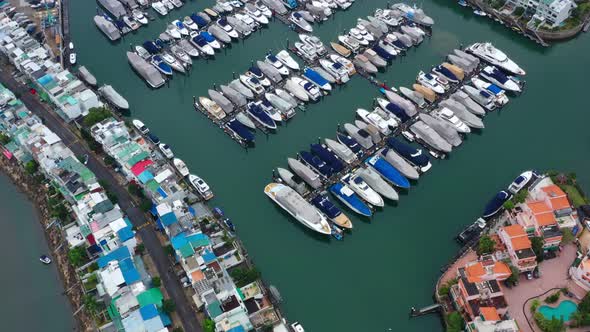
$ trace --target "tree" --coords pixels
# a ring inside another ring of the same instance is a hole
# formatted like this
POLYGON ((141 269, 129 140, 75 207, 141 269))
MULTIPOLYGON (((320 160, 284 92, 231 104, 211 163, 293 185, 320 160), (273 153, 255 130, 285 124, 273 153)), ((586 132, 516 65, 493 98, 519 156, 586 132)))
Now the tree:
POLYGON ((140 245, 139 243, 135 249, 136 253, 140 255, 142 255, 144 253, 145 249, 145 245, 142 243, 140 243, 140 245))
POLYGON ((540 301, 538 299, 534 299, 531 303, 531 305, 530 309, 532 313, 535 313, 540 304, 540 301))
POLYGON ((88 295, 85 295, 83 300, 84 302, 85 309, 93 315, 95 314, 98 309, 98 303, 93 295, 89 294, 87 294, 88 295))
POLYGON ((481 256, 482 255, 493 253, 495 248, 496 244, 492 239, 492 238, 486 235, 485 235, 480 238, 477 249, 477 254, 481 256))
POLYGON ((532 237, 531 240, 532 248, 537 258, 537 262, 542 262, 544 259, 543 239, 539 237, 532 237))
POLYGON ((162 303, 162 310, 167 314, 169 314, 175 311, 176 309, 176 307, 174 301, 171 299, 164 299, 162 303))
POLYGON ((173 245, 168 245, 164 247, 165 252, 170 256, 174 256, 175 252, 175 249, 171 246, 173 245))
POLYGON ((32 160, 28 162, 27 162, 24 167, 26 172, 31 175, 36 173, 38 170, 39 165, 38 165, 36 161, 32 160))
POLYGON ((514 203, 524 203, 529 193, 528 191, 529 190, 523 189, 516 194, 515 194, 513 199, 514 203))
POLYGON ((174 332, 184 332, 184 330, 180 327, 176 327, 171 331, 174 332))
POLYGON ((447 332, 459 332, 463 330, 464 325, 464 321, 462 317, 459 313, 455 311, 447 315, 446 319, 447 327, 447 332))
POLYGON ((160 277, 156 276, 155 275, 152 279, 152 286, 157 288, 161 286, 161 281, 160 277))
POLYGON ((560 296, 560 292, 557 292, 550 295, 551 296, 546 297, 544 301, 547 303, 556 303, 560 296))
POLYGON ((106 155, 108 156, 105 156, 103 160, 104 160, 105 164, 109 166, 113 166, 116 162, 116 160, 112 157, 110 155, 106 155))
POLYGON ((96 108, 92 108, 90 109, 88 114, 84 117, 83 122, 84 126, 88 128, 92 127, 95 124, 102 121, 107 118, 111 117, 112 114, 111 114, 110 110, 105 107, 98 107, 96 108))
POLYGON ((522 7, 517 7, 514 11, 514 13, 513 11, 514 16, 518 17, 523 15, 525 11, 526 10, 522 7))
POLYGON ((238 287, 242 287, 251 283, 255 281, 260 278, 260 274, 256 268, 249 268, 245 269, 237 268, 232 270, 230 274, 233 279, 238 287))
POLYGON ((511 265, 510 266, 511 272, 511 276, 507 278, 507 282, 514 284, 516 284, 518 281, 519 276, 520 272, 515 266, 511 265))
POLYGON ((78 267, 84 264, 84 262, 88 259, 87 254, 85 249, 81 247, 75 247, 71 249, 70 249, 68 253, 68 258, 70 262, 73 266, 78 267))
POLYGON ((513 209, 514 209, 515 205, 513 201, 511 200, 509 200, 505 202, 504 201, 503 208, 509 211, 513 209))
POLYGON ((561 332, 565 331, 565 327, 564 323, 562 319, 557 319, 554 317, 550 320, 545 318, 541 313, 538 312, 534 314, 534 318, 539 328, 544 332, 561 332))
POLYGON ((565 228, 562 231, 562 242, 563 244, 567 244, 572 243, 575 239, 575 237, 572 232, 571 229, 565 228))
POLYGON ((142 200, 140 204, 140 209, 144 212, 145 212, 149 211, 152 207, 153 204, 152 203, 149 199, 146 198, 142 200))
POLYGON ((208 318, 203 321, 203 328, 204 332, 214 332, 215 330, 215 325, 214 321, 208 318))
POLYGON ((2 133, 0 133, 0 144, 4 145, 8 144, 11 140, 11 138, 9 136, 2 133))
POLYGON ((129 183, 128 187, 127 188, 130 194, 131 194, 138 197, 144 197, 143 191, 139 185, 135 183, 129 183))

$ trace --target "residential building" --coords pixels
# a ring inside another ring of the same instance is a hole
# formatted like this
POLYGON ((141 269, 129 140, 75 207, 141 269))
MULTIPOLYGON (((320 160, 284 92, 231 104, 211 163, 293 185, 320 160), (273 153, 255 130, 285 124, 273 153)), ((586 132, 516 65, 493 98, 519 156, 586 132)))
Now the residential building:
POLYGON ((501 241, 506 247, 512 265, 519 269, 520 272, 528 272, 534 270, 537 265, 536 256, 532 248, 531 242, 523 226, 517 224, 517 225, 506 226, 501 228, 498 232, 501 241))
POLYGON ((475 317, 472 321, 467 323, 466 328, 466 332, 519 332, 520 330, 515 320, 512 319, 502 320, 495 307, 480 307, 480 311, 479 315, 475 317))
POLYGON ((577 7, 574 1, 570 0, 508 0, 506 4, 513 8, 520 7, 525 9, 525 10, 533 15, 533 19, 537 21, 545 24, 551 28, 559 26, 567 19, 569 18, 573 9, 577 7))
POLYGON ((573 281, 585 290, 590 292, 590 260, 587 253, 582 259, 577 261, 577 265, 572 266, 569 271, 569 273, 573 281))

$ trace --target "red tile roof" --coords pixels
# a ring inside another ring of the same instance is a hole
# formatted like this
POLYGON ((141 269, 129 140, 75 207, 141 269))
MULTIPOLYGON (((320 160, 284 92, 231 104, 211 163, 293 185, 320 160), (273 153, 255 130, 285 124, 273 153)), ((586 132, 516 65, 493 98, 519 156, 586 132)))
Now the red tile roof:
POLYGON ((499 315, 495 307, 480 307, 480 314, 485 321, 499 321, 501 320, 499 315))

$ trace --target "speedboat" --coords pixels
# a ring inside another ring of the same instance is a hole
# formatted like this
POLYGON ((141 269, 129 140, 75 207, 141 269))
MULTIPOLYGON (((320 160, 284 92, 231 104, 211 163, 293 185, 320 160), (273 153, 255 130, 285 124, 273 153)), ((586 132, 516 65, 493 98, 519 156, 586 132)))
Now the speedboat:
POLYGON ((361 146, 366 149, 369 149, 373 147, 374 143, 370 133, 362 129, 361 129, 354 125, 349 123, 344 123, 344 129, 348 135, 352 137, 361 146))
POLYGON ((322 67, 325 70, 336 78, 339 83, 345 83, 349 81, 349 78, 348 71, 342 64, 328 60, 324 59, 320 59, 319 62, 322 67))
POLYGON ((388 33, 389 29, 389 26, 381 20, 372 16, 368 15, 370 16, 367 16, 367 20, 373 25, 377 27, 384 33, 388 33))
POLYGON ((271 10, 263 3, 259 0, 256 0, 254 4, 257 9, 265 16, 268 18, 271 18, 273 14, 271 10))
POLYGON ((415 91, 409 89, 405 87, 399 87, 399 91, 407 98, 413 102, 419 107, 422 108, 426 106, 426 102, 423 96, 415 91))
POLYGON ((286 89, 291 93, 297 98, 302 101, 305 102, 309 101, 310 98, 305 89, 297 82, 295 82, 292 78, 287 80, 284 87, 286 89))
POLYGON ((304 43, 309 45, 314 48, 315 52, 316 53, 320 56, 321 56, 327 53, 327 50, 324 45, 322 41, 317 37, 312 35, 304 34, 299 34, 299 39, 304 43))
POLYGON ((421 84, 414 84, 413 83, 412 88, 421 95, 422 95, 424 99, 428 102, 432 104, 436 101, 438 97, 436 93, 431 89, 421 84))
POLYGON ((334 1, 338 6, 340 8, 344 10, 348 9, 352 4, 353 0, 350 1, 346 0, 334 0, 334 1))
POLYGON ((348 57, 352 53, 351 50, 346 47, 341 45, 341 44, 334 42, 330 42, 330 45, 334 51, 335 51, 340 55, 344 57, 348 57))
POLYGON ((349 76, 354 74, 356 73, 356 69, 353 63, 349 60, 339 55, 335 54, 330 54, 329 56, 330 60, 341 65, 346 69, 347 69, 349 76))
POLYGON ((374 126, 378 129, 381 134, 387 135, 391 134, 391 130, 388 124, 382 117, 375 113, 367 111, 367 110, 358 108, 355 113, 365 122, 374 126))
POLYGON ((319 174, 315 172, 310 168, 298 160, 292 158, 288 158, 287 160, 290 168, 302 179, 313 188, 316 189, 321 188, 322 182, 319 174))
MULTIPOLYGON (((161 49, 157 44, 151 41, 147 41, 142 44, 143 49, 147 50, 149 53, 150 54, 156 54, 160 53, 161 49)), ((138 55, 143 56, 142 51, 140 48, 136 47, 135 50, 138 54, 138 55)))
POLYGON ((211 56, 215 54, 215 52, 212 46, 206 41, 204 37, 194 30, 191 34, 190 42, 202 53, 211 56))
POLYGON ((284 64, 273 54, 269 54, 265 57, 265 61, 271 65, 278 70, 281 75, 288 76, 290 72, 286 65, 282 65, 284 64))
POLYGON ((250 16, 246 14, 237 13, 233 16, 235 16, 235 18, 242 22, 245 25, 252 31, 256 30, 258 28, 259 24, 255 21, 250 16))
POLYGON ((356 139, 350 136, 340 132, 337 132, 337 141, 349 148, 358 158, 363 157, 364 153, 363 149, 356 139))
POLYGON ((487 66, 481 71, 479 75, 485 79, 496 85, 501 88, 510 91, 517 92, 521 92, 521 87, 513 80, 507 77, 501 70, 494 66, 487 66))
POLYGON ((256 66, 253 66, 249 68, 249 69, 245 74, 246 76, 256 78, 259 83, 260 84, 264 87, 269 87, 271 84, 270 80, 264 75, 260 68, 256 66))
POLYGON ((222 17, 216 21, 216 25, 223 29, 230 37, 236 39, 239 37, 238 33, 234 29, 227 21, 227 19, 222 17))
POLYGON ((428 73, 424 73, 423 71, 420 71, 417 77, 416 81, 435 92, 439 94, 444 94, 445 90, 442 85, 439 84, 434 76, 428 73))
POLYGON ((374 206, 382 207, 384 206, 384 202, 382 197, 365 182, 361 176, 354 174, 348 174, 341 178, 341 181, 347 185, 350 188, 365 201, 374 206))
POLYGON ((347 163, 350 164, 354 162, 358 159, 355 153, 349 148, 345 145, 337 141, 327 138, 326 137, 325 141, 327 148, 331 150, 335 154, 342 160, 347 163))
POLYGON ((361 167, 353 173, 358 176, 359 176, 375 191, 382 196, 391 200, 399 201, 399 195, 391 185, 385 181, 383 179, 373 168, 369 167, 365 168, 361 167))
POLYGON ((353 52, 357 52, 358 51, 360 47, 360 43, 354 38, 348 35, 341 35, 339 36, 338 37, 338 41, 343 45, 353 52))
POLYGON ((375 18, 379 19, 389 26, 390 26, 394 27, 399 25, 400 23, 400 19, 396 16, 392 15, 392 11, 388 9, 384 9, 378 8, 375 12, 375 18))
POLYGON ((161 153, 168 159, 172 159, 174 156, 174 155, 169 145, 168 145, 164 143, 161 143, 157 145, 161 153))
POLYGON ((455 127, 441 118, 435 117, 425 113, 420 113, 418 116, 421 121, 422 121, 435 131, 444 139, 453 146, 458 147, 462 142, 461 137, 455 127))
POLYGON ((471 98, 470 98, 468 94, 461 90, 458 90, 450 96, 450 99, 452 99, 463 105, 470 112, 476 115, 482 116, 486 114, 485 110, 477 103, 471 98))
POLYGON ((383 42, 399 51, 400 52, 405 52, 409 47, 406 43, 401 40, 395 33, 388 34, 383 40, 383 42))
POLYGON ((403 33, 411 38, 413 44, 416 45, 420 44, 423 40, 424 33, 423 31, 418 29, 419 28, 414 28, 406 25, 402 25, 400 28, 403 33))
POLYGON ((299 154, 300 159, 312 169, 319 174, 327 178, 331 177, 335 172, 333 168, 319 157, 307 151, 301 150, 299 154))
MULTIPOLYGON (((445 62, 444 62, 440 65, 443 67, 447 69, 453 74, 457 77, 457 79, 461 81, 463 80, 465 76, 465 72, 460 68, 459 67, 449 63, 445 62)), ((449 79, 448 76, 447 79, 449 79)))
POLYGON ((251 90, 256 94, 258 95, 264 92, 265 90, 260 81, 255 77, 251 77, 244 75, 240 75, 239 79, 242 84, 251 90))
POLYGON ((163 16, 167 15, 168 14, 168 10, 166 6, 160 1, 155 1, 151 3, 151 7, 158 13, 163 16))
POLYGON ((506 105, 509 101, 509 100, 504 90, 493 84, 482 80, 476 77, 472 77, 471 81, 475 87, 482 91, 488 92, 494 96, 495 102, 499 107, 506 105))
POLYGON ((438 76, 442 76, 443 77, 447 80, 452 83, 459 83, 460 79, 450 70, 446 67, 442 65, 438 65, 432 69, 432 72, 438 76))
POLYGON ((177 28, 180 33, 184 36, 188 36, 189 35, 189 31, 188 27, 185 26, 184 23, 179 20, 176 20, 172 22, 177 28))
POLYGON ((519 192, 522 189, 530 182, 533 177, 533 172, 529 170, 522 173, 509 185, 508 190, 510 193, 515 194, 519 192))
POLYGON ((372 74, 377 73, 378 71, 377 67, 371 63, 367 57, 363 55, 359 54, 354 57, 353 62, 355 66, 363 70, 367 73, 372 74))
POLYGON ((245 126, 251 129, 256 129, 256 126, 254 122, 247 116, 245 112, 241 112, 237 114, 236 113, 235 119, 245 126))
POLYGON ((166 29, 166 33, 170 36, 176 39, 180 39, 182 36, 180 31, 177 26, 173 24, 169 24, 166 29))
POLYGON ((284 15, 288 13, 288 10, 281 0, 262 0, 266 6, 267 5, 273 12, 275 12, 281 15, 284 15))
POLYGON ((169 0, 173 5, 174 7, 179 8, 183 6, 185 4, 180 0, 169 0))
POLYGON ((386 110, 392 114, 397 118, 403 123, 407 122, 410 118, 403 108, 400 107, 397 103, 389 102, 386 100, 382 98, 376 98, 377 102, 382 109, 386 110))
POLYGON ((189 175, 189 170, 186 164, 181 159, 177 158, 173 158, 173 164, 182 177, 185 177, 189 175))
POLYGON ((267 17, 260 12, 256 6, 252 3, 246 3, 245 8, 244 6, 245 13, 249 15, 251 17, 257 22, 261 24, 266 25, 269 23, 268 17, 267 17))
POLYGON ((303 74, 304 77, 306 78, 321 89, 327 91, 331 91, 332 87, 330 83, 318 73, 312 69, 310 68, 305 68, 303 74))
POLYGON ((344 184, 342 183, 337 183, 329 187, 330 192, 344 204, 353 211, 361 215, 369 217, 372 215, 372 211, 370 209, 354 192, 354 191, 344 184))
POLYGON ((365 46, 369 45, 370 41, 369 39, 364 38, 364 36, 360 34, 359 30, 355 28, 349 29, 348 36, 352 38, 356 41, 361 45, 365 46))
POLYGON ((310 144, 310 148, 311 152, 317 156, 323 161, 326 162, 333 170, 335 174, 344 170, 344 165, 337 155, 325 145, 321 144, 310 144))
POLYGON ((328 217, 328 219, 340 227, 348 229, 352 229, 352 223, 348 217, 337 207, 330 201, 326 195, 319 194, 310 201, 314 206, 328 217))
POLYGON ((503 52, 495 47, 491 43, 488 42, 484 43, 476 43, 466 48, 466 51, 478 57, 487 62, 500 68, 516 75, 526 75, 525 71, 522 69, 503 52))
POLYGON ((177 44, 180 48, 190 56, 193 57, 197 57, 199 56, 199 52, 198 49, 193 46, 188 40, 182 39, 177 44))
MULTIPOLYGON (((384 40, 381 40, 375 45, 382 49, 386 52, 391 55, 392 59, 400 53, 400 51, 394 46, 384 40)), ((375 49, 375 46, 372 48, 375 49)))
POLYGON ((244 86, 239 79, 235 79, 229 83, 229 87, 238 92, 244 97, 248 99, 254 99, 254 94, 248 87, 244 86))
POLYGON ((464 59, 470 63, 473 67, 477 67, 480 63, 480 59, 470 54, 459 49, 454 49, 453 52, 456 55, 464 59))
POLYGON ((223 120, 226 116, 226 114, 220 106, 215 102, 205 97, 199 97, 199 104, 210 114, 215 118, 218 120, 223 120))
POLYGON ((509 200, 512 196, 511 194, 506 191, 502 190, 495 195, 486 205, 484 209, 483 216, 483 218, 489 218, 496 214, 502 208, 504 203, 509 200))
POLYGON ((316 52, 314 47, 302 42, 296 42, 295 41, 294 46, 300 56, 306 60, 310 61, 314 61, 318 58, 318 54, 316 52))
POLYGON ((165 75, 172 76, 172 68, 169 64, 164 61, 160 55, 153 55, 151 58, 151 64, 155 66, 161 73, 165 75))
POLYGON ((448 108, 444 107, 433 113, 441 119, 447 122, 453 126, 458 132, 463 133, 470 133, 471 131, 469 127, 454 114, 455 113, 448 108))
POLYGON ((454 99, 450 98, 440 102, 439 106, 450 109, 458 118, 468 126, 472 128, 476 128, 480 129, 484 127, 483 121, 479 117, 467 110, 465 106, 454 99))
POLYGON ((290 15, 289 20, 294 23, 297 27, 306 32, 311 32, 313 31, 313 27, 303 18, 300 12, 294 12, 290 15))
POLYGON ((372 156, 365 160, 365 164, 366 164, 372 168, 383 177, 384 180, 398 187, 406 189, 410 187, 410 184, 407 178, 406 178, 394 167, 381 156, 377 154, 372 156))
POLYGON ((477 103, 489 111, 493 111, 497 107, 494 96, 490 92, 480 90, 471 86, 466 85, 462 87, 463 91, 477 103))
POLYGON ((247 112, 259 123, 263 126, 270 129, 276 129, 277 127, 275 122, 268 113, 264 111, 261 107, 255 104, 251 103, 249 103, 247 108, 247 112))
POLYGON ((249 36, 253 31, 253 27, 252 27, 236 17, 230 15, 225 18, 228 24, 233 27, 236 31, 245 36, 249 36))
POLYGON ((367 49, 361 54, 365 57, 374 65, 377 67, 382 67, 380 68, 386 67, 387 63, 384 59, 377 54, 373 49, 367 49))
POLYGON ((299 64, 292 58, 286 50, 281 50, 276 54, 276 58, 290 69, 298 71, 300 68, 299 64))
POLYGON ((330 226, 325 218, 315 207, 310 204, 293 189, 285 185, 278 183, 269 183, 264 189, 265 194, 284 210, 288 212, 293 217, 303 225, 312 230, 321 234, 329 235, 332 233, 330 226))
POLYGON ((163 60, 175 70, 181 73, 185 73, 186 71, 184 65, 178 61, 177 61, 175 57, 170 54, 166 52, 163 52, 161 56, 163 60))
POLYGON ((221 47, 221 45, 219 41, 212 35, 209 32, 205 31, 201 31, 199 35, 202 36, 209 46, 210 45, 214 50, 216 49, 220 49, 221 47))
POLYGON ((280 123, 283 119, 282 113, 277 109, 269 102, 265 99, 261 99, 263 100, 256 101, 255 104, 261 107, 275 122, 276 123, 280 123))
POLYGON ((354 125, 362 131, 366 131, 370 136, 373 143, 377 143, 381 142, 382 138, 382 137, 378 129, 374 126, 373 125, 360 120, 354 120, 354 125))
POLYGON ((453 54, 449 54, 447 57, 448 61, 452 64, 458 67, 465 72, 469 74, 470 73, 474 71, 475 67, 475 66, 463 58, 457 56, 453 54))
POLYGON ((419 168, 421 172, 425 172, 429 170, 432 166, 429 160, 428 154, 423 153, 422 149, 417 149, 412 146, 405 143, 395 138, 392 137, 387 139, 387 143, 389 147, 397 152, 401 156, 409 162, 419 168))
POLYGON ((209 186, 204 180, 197 176, 193 174, 189 174, 188 178, 190 183, 205 200, 209 200, 214 197, 214 195, 209 186))
POLYGON ((357 18, 357 28, 360 26, 364 27, 366 30, 372 34, 378 39, 382 37, 384 33, 381 29, 381 28, 364 19, 359 18, 358 20, 357 18))
POLYGON ((133 18, 138 22, 143 25, 147 25, 148 24, 148 20, 147 17, 145 17, 144 13, 138 9, 134 9, 132 12, 133 18))
POLYGON ((207 30, 207 32, 217 39, 222 43, 226 43, 227 44, 231 43, 232 39, 232 37, 227 34, 224 29, 216 25, 210 25, 207 30))
POLYGON ((124 15, 122 18, 123 22, 132 30, 137 30, 141 26, 138 22, 134 20, 132 16, 130 16, 124 15))
POLYGON ((391 113, 386 111, 379 107, 375 107, 372 113, 373 113, 379 116, 387 125, 391 130, 393 130, 398 127, 399 119, 395 115, 391 113))
MULTIPOLYGON (((255 138, 253 133, 243 124, 236 118, 237 119, 230 120, 226 125, 226 127, 242 139, 247 143, 253 143, 255 138)), ((238 113, 241 114, 243 113, 238 113)))
POLYGON ((219 13, 217 11, 210 8, 206 8, 203 10, 211 19, 215 19, 219 17, 219 13))
POLYGON ((364 39, 370 42, 376 41, 375 40, 375 36, 368 32, 365 27, 361 25, 357 25, 356 27, 350 29, 349 31, 352 32, 354 31, 364 39))
POLYGON ((189 16, 185 16, 182 22, 184 25, 185 26, 191 30, 198 30, 199 28, 199 27, 189 16))
POLYGON ((39 258, 39 260, 43 263, 47 265, 51 263, 53 261, 46 255, 41 255, 39 258))
POLYGON ((421 8, 417 8, 415 5, 412 7, 404 3, 397 3, 392 5, 391 4, 391 9, 398 10, 403 13, 406 18, 416 23, 426 26, 431 26, 434 24, 434 20, 428 16, 424 14, 423 10, 421 8))
POLYGON ((437 132, 422 121, 418 121, 410 126, 410 131, 428 145, 438 151, 445 153, 451 152, 453 146, 443 138, 437 132))
POLYGON ((200 29, 201 29, 207 26, 209 22, 206 21, 203 17, 194 13, 189 16, 192 20, 198 27, 200 29))
POLYGON ((195 14, 200 17, 209 24, 211 21, 211 17, 207 14, 203 12, 198 12, 195 14))
POLYGON ((133 119, 132 122, 133 125, 140 133, 145 135, 145 134, 149 133, 149 129, 142 121, 137 119, 133 119))
POLYGON ((303 88, 311 100, 312 99, 313 101, 317 101, 322 95, 320 90, 313 84, 306 80, 296 76, 295 76, 291 78, 291 80, 303 88))
POLYGON ((209 89, 208 92, 209 97, 222 108, 224 112, 229 114, 230 113, 234 112, 235 108, 231 101, 227 98, 221 93, 215 90, 209 89))

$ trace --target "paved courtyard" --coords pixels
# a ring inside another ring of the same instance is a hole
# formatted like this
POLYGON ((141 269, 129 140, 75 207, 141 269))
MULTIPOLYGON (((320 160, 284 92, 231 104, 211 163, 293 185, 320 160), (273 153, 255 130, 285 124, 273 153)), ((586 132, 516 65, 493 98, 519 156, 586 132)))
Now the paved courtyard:
MULTIPOLYGON (((569 279, 568 270, 576 257, 577 250, 575 245, 568 245, 563 248, 558 257, 550 260, 543 261, 540 265, 541 278, 537 279, 527 280, 522 274, 518 286, 512 288, 502 287, 509 307, 509 313, 517 322, 522 332, 536 332, 540 330, 534 325, 534 320, 530 311, 530 300, 523 309, 523 306, 528 299, 538 296, 548 292, 547 296, 551 294, 550 289, 566 287, 580 299, 584 296, 585 292, 571 280, 569 279), (527 321, 527 317, 533 327, 532 329, 527 321)), ((546 297, 541 296, 541 302, 546 297)))

